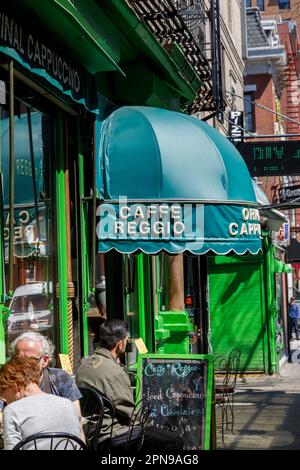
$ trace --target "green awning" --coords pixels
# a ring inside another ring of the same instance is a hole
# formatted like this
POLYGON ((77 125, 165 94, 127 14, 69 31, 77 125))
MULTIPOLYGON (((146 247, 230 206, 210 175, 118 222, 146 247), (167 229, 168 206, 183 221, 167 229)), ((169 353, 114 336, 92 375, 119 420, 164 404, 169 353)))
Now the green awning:
POLYGON ((28 5, 45 24, 62 40, 65 47, 72 51, 80 64, 92 74, 103 71, 118 71, 123 73, 117 62, 120 58, 109 45, 109 42, 92 27, 91 24, 69 0, 43 0, 41 8, 41 3, 34 0, 22 0, 22 5, 28 5))
POLYGON ((274 259, 274 272, 279 273, 290 273, 294 270, 292 270, 292 266, 283 262, 283 261, 276 259, 274 259))
POLYGON ((211 251, 217 254, 235 253, 240 254, 250 253, 257 254, 261 248, 260 225, 256 199, 250 175, 240 154, 228 140, 213 128, 200 120, 184 114, 151 107, 123 107, 113 112, 104 122, 100 123, 97 132, 98 139, 97 188, 101 203, 98 209, 98 220, 97 233, 99 241, 98 250, 102 253, 114 248, 123 253, 131 253, 138 250, 148 253, 156 253, 161 250, 176 254, 185 251, 201 254, 211 251))
POLYGON ((98 112, 97 105, 97 93, 95 73, 116 71, 124 74, 118 64, 119 56, 76 8, 69 0, 43 0, 43 4, 34 0, 15 0, 10 4, 6 4, 0 7, 0 52, 11 58, 17 63, 21 65, 25 74, 30 71, 30 77, 36 77, 47 89, 51 88, 54 92, 58 91, 66 95, 76 102, 82 104, 90 111, 98 112))

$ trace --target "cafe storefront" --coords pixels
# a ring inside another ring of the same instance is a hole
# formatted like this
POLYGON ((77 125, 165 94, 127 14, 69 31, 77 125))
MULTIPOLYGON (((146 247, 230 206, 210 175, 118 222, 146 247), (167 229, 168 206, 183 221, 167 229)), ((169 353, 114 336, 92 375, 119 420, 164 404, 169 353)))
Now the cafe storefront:
POLYGON ((67 47, 63 48, 48 28, 28 6, 2 5, 0 15, 0 43, 1 65, 0 69, 1 119, 0 123, 1 143, 0 157, 2 192, 1 260, 3 277, 1 281, 1 363, 9 353, 9 344, 20 334, 27 331, 35 331, 44 334, 53 340, 59 352, 68 353, 73 366, 75 345, 74 338, 79 337, 84 326, 77 313, 82 301, 76 306, 75 298, 80 299, 79 259, 77 246, 82 235, 75 227, 82 217, 79 191, 76 185, 83 156, 79 150, 84 140, 87 153, 92 160, 92 145, 87 145, 88 134, 92 133, 94 117, 97 106, 96 84, 93 75, 77 61, 67 47), (85 132, 79 131, 83 118, 85 122, 85 132))
MULTIPOLYGON (((178 67, 125 2, 89 3, 83 1, 71 2, 47 0, 43 4, 30 0, 13 0, 2 5, 0 11, 0 98, 1 114, 0 127, 1 141, 0 164, 2 191, 1 223, 0 318, 0 363, 4 363, 9 353, 9 343, 23 331, 38 331, 53 339, 57 353, 68 353, 73 369, 81 356, 89 353, 89 338, 88 315, 91 310, 91 295, 95 287, 95 251, 89 247, 95 246, 95 214, 96 210, 95 171, 95 140, 94 129, 96 116, 100 119, 120 102, 141 103, 171 107, 178 107, 193 100, 201 83, 194 72, 189 69, 189 83, 178 67), (137 61, 139 68, 133 69, 137 61)), ((185 64, 185 58, 179 54, 181 66, 185 64)))
MULTIPOLYGON (((179 113, 156 108, 134 107, 122 107, 115 111, 105 120, 98 124, 97 187, 98 192, 97 227, 98 255, 103 261, 103 274, 106 278, 106 310, 109 317, 124 318, 128 323, 131 337, 136 340, 142 338, 149 353, 174 354, 206 353, 211 351, 208 341, 209 317, 208 307, 207 264, 208 255, 236 255, 259 254, 261 246, 260 218, 251 178, 241 156, 227 139, 210 126, 195 118, 179 113)), ((139 349, 134 346, 128 357, 129 363, 135 364, 139 349)))

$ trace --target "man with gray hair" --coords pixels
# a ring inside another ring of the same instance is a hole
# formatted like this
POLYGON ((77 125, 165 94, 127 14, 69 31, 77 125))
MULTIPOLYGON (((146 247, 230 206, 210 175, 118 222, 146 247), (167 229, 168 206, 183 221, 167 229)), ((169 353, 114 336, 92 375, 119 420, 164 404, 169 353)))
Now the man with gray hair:
POLYGON ((49 363, 52 361, 54 352, 54 347, 50 339, 37 332, 24 332, 11 343, 12 356, 24 356, 36 359, 41 371, 41 380, 40 387, 44 392, 63 397, 68 398, 73 402, 79 417, 80 415, 80 410, 79 399, 81 398, 81 394, 77 386, 71 376, 65 371, 61 369, 49 367, 49 363))

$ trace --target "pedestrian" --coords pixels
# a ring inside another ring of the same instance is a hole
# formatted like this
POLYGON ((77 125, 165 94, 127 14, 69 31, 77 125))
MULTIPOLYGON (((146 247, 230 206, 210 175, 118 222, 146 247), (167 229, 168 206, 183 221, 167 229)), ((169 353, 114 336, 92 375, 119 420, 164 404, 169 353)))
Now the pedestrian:
MULTIPOLYGON (((0 369, 0 396, 7 404, 3 412, 3 423, 4 449, 9 450, 13 449, 16 444, 28 437, 34 434, 56 432, 68 433, 80 437, 80 420, 70 400, 43 392, 40 388, 40 369, 37 359, 19 356, 15 356, 0 369)), ((34 443, 29 443, 25 450, 34 450, 34 443)), ((43 449, 48 449, 47 441, 41 443, 43 449)))
POLYGON ((296 302, 294 297, 291 297, 289 305, 289 325, 290 339, 292 339, 292 335, 293 329, 295 330, 296 340, 299 340, 299 331, 298 327, 299 315, 299 308, 296 302))
MULTIPOLYGON (((142 429, 138 421, 133 429, 130 441, 131 448, 128 449, 127 444, 128 432, 135 405, 130 380, 126 372, 120 363, 120 358, 124 354, 128 340, 127 326, 125 322, 116 319, 104 322, 100 327, 99 338, 99 346, 93 355, 82 359, 82 362, 77 372, 77 383, 79 386, 93 386, 108 398, 113 404, 115 408, 115 415, 113 423, 113 432, 110 444, 111 452, 124 452, 136 449, 140 440, 142 429)), ((178 433, 155 429, 147 429, 145 432, 142 450, 149 452, 162 453, 177 453, 181 451, 183 447, 183 443, 181 438, 178 433)), ((111 417, 105 414, 103 422, 103 431, 99 440, 101 444, 105 445, 105 440, 109 439, 111 421, 111 417)))

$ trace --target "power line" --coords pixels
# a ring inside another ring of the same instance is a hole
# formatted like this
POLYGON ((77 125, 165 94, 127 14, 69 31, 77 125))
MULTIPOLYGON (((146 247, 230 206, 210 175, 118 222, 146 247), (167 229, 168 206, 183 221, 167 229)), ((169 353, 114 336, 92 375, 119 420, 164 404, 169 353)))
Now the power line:
MULTIPOLYGON (((249 137, 256 137, 256 135, 250 132, 240 125, 235 123, 235 122, 231 120, 227 117, 225 113, 224 112, 223 118, 231 124, 235 125, 237 127, 242 130, 249 135, 247 136, 249 137)), ((242 136, 245 138, 247 138, 248 137, 245 135, 242 136)))
MULTIPOLYGON (((237 124, 229 119, 224 112, 223 114, 222 112, 223 118, 231 124, 235 125, 237 127, 242 130, 246 133, 248 137, 255 137, 255 134, 254 134, 247 130, 243 127, 241 125, 237 124)), ((227 97, 224 97, 224 101, 226 101, 226 104, 229 108, 230 106, 230 104, 226 98, 227 97)), ((245 137, 247 136, 242 136, 245 137)), ((219 109, 218 111, 220 111, 219 109)))
MULTIPOLYGON (((297 121, 282 114, 272 110, 269 108, 265 106, 259 104, 249 98, 243 97, 237 94, 225 89, 221 89, 226 93, 228 93, 241 99, 249 102, 263 109, 281 117, 282 118, 292 122, 295 123, 300 126, 300 122, 297 121)), ((223 113, 223 118, 231 124, 235 125, 235 126, 244 131, 247 135, 242 136, 245 138, 250 137, 257 138, 261 137, 259 135, 252 133, 240 125, 230 120, 226 115, 226 113, 223 113)), ((283 136, 274 134, 274 138, 280 138, 283 136)), ((224 97, 226 103, 230 108, 230 104, 226 98, 224 97)), ((299 134, 291 134, 291 136, 296 136, 299 134)), ((286 135, 287 137, 290 135, 286 135)))
POLYGON ((272 113, 286 120, 294 123, 300 126, 300 122, 297 121, 289 117, 275 111, 271 110, 271 109, 256 102, 250 99, 251 98, 243 97, 241 96, 228 90, 223 89, 223 91, 239 98, 245 101, 247 101, 256 106, 272 113))

